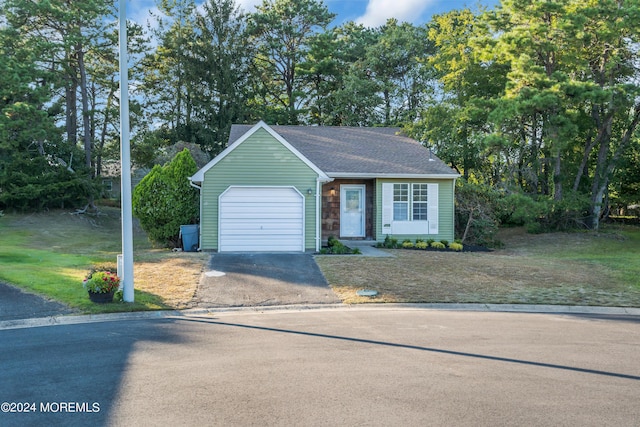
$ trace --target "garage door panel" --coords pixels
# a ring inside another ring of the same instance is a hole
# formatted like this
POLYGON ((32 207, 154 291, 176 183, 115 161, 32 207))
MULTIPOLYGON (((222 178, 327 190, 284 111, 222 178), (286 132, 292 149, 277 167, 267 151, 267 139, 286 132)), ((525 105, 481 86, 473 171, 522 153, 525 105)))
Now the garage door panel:
POLYGON ((245 211, 241 210, 237 210, 232 212, 224 212, 221 214, 221 218, 229 220, 238 219, 250 219, 261 220, 267 218, 296 220, 295 223, 302 219, 302 212, 292 212, 291 210, 285 211, 279 210, 275 207, 264 208, 257 208, 254 210, 245 211))
POLYGON ((290 235, 295 236, 303 236, 300 232, 288 228, 276 227, 257 227, 247 227, 246 228, 240 227, 232 227, 225 230, 225 237, 241 236, 250 236, 248 235, 262 236, 269 235, 272 239, 274 234, 278 234, 280 236, 286 236, 290 235))
POLYGON ((220 201, 219 222, 220 220, 219 251, 304 251, 304 204, 302 195, 291 187, 231 187, 221 196, 220 201))

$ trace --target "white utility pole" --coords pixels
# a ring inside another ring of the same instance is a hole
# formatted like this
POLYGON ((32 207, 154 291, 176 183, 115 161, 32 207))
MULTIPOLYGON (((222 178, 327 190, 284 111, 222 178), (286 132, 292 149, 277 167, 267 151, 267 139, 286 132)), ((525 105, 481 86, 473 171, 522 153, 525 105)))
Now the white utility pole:
POLYGON ((128 65, 126 17, 126 0, 119 0, 119 60, 120 82, 120 125, 121 147, 121 207, 122 229, 123 280, 123 301, 128 302, 134 302, 133 248, 132 201, 131 170, 130 152, 128 78, 128 65))

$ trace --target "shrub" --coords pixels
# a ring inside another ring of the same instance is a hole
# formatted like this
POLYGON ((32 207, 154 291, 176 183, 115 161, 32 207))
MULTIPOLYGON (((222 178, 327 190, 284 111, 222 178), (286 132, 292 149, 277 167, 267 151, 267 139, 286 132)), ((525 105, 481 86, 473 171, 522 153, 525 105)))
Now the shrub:
POLYGON ((434 241, 430 246, 435 249, 445 249, 446 247, 443 243, 434 241))
POLYGON ((328 238, 327 245, 328 247, 332 247, 337 244, 341 244, 338 239, 334 236, 329 236, 328 238))
POLYGON ((411 241, 407 239, 402 242, 402 247, 405 248, 412 248, 414 247, 414 243, 411 241))
POLYGON ((333 245, 330 249, 332 254, 347 254, 351 253, 350 249, 346 246, 339 242, 338 243, 333 245))
POLYGON ((460 236, 462 241, 487 246, 495 246, 495 236, 498 230, 499 220, 501 213, 502 204, 500 202, 503 196, 500 192, 489 186, 470 183, 462 179, 457 181, 456 187, 455 200, 456 234, 460 236))
POLYGON ((422 241, 415 243, 415 247, 419 249, 425 249, 429 247, 429 244, 426 242, 422 241))
POLYGON ((462 251, 463 249, 463 245, 459 243, 454 243, 456 242, 452 243, 451 242, 448 246, 450 250, 451 249, 455 251, 462 251))
POLYGON ((439 241, 445 246, 448 246, 449 244, 448 240, 443 239, 439 241))
POLYGON ((168 164, 164 166, 156 165, 141 181, 134 189, 132 198, 134 215, 139 219, 142 227, 152 241, 167 247, 174 247, 179 246, 179 237, 180 225, 196 224, 198 222, 199 208, 198 199, 199 195, 196 189, 190 186, 188 178, 197 171, 197 167, 189 151, 185 149, 180 153, 168 164))
POLYGON ((429 244, 429 246, 436 241, 433 239, 427 239, 426 242, 428 246, 429 244))
POLYGON ((358 248, 352 249, 346 246, 333 236, 330 236, 328 239, 326 248, 321 248, 320 254, 359 254, 362 252, 358 248))
POLYGON ((505 196, 502 202, 501 220, 504 225, 524 226, 529 233, 539 233, 555 231, 564 231, 585 226, 585 221, 589 214, 589 201, 585 196, 569 192, 562 200, 557 201, 547 197, 534 197, 516 193, 505 196))
POLYGON ((397 248, 398 246, 398 240, 394 238, 391 238, 388 234, 385 238, 383 245, 383 247, 391 249, 397 248))
MULTIPOLYGON (((84 155, 74 147, 59 148, 52 145, 46 147, 47 155, 33 155, 31 149, 4 148, 13 146, 16 138, 24 138, 20 135, 8 131, 5 141, 0 137, 0 209, 9 211, 22 212, 39 212, 51 209, 64 209, 80 207, 88 204, 90 199, 97 197, 100 193, 101 185, 98 180, 89 178, 89 171, 83 163, 84 155), (67 164, 63 159, 68 160, 76 158, 67 164)), ((0 135, 3 134, 3 127, 0 122, 0 135)))

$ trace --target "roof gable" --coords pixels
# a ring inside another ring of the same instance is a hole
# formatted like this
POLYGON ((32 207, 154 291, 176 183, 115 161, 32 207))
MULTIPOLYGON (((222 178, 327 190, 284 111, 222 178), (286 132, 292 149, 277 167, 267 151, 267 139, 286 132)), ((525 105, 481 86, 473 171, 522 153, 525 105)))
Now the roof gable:
POLYGON ((240 135, 236 134, 236 138, 233 142, 230 138, 230 145, 213 159, 206 165, 189 178, 193 183, 202 183, 206 172, 225 158, 244 142, 257 132, 262 129, 269 133, 275 139, 316 173, 321 180, 330 180, 330 178, 316 165, 307 158, 280 135, 262 121, 252 127, 248 126, 241 128, 244 132, 240 135))

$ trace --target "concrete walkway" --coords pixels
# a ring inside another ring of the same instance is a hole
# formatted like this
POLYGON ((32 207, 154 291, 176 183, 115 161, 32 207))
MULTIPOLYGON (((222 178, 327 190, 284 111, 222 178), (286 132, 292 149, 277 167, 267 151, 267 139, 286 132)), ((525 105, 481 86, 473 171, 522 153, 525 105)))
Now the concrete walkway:
POLYGON ((395 257, 390 253, 382 250, 375 247, 377 241, 371 240, 340 240, 341 243, 348 247, 352 249, 359 249, 363 256, 370 257, 395 257))

